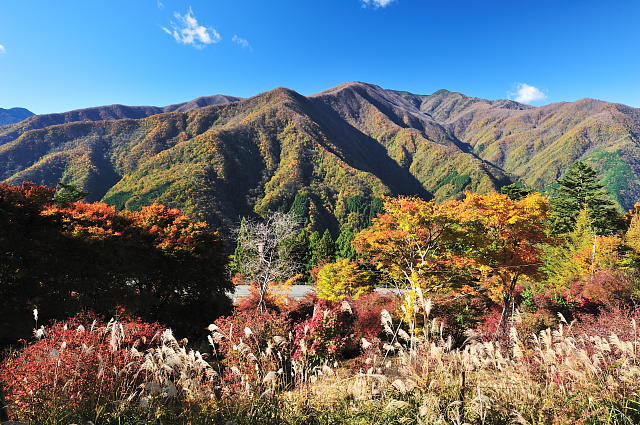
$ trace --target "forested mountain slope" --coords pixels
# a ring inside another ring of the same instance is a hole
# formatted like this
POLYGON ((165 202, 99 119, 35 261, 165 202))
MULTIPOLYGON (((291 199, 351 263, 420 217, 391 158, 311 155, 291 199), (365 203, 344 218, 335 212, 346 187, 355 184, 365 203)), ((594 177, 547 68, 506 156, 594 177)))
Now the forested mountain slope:
POLYGON ((155 201, 178 207, 209 221, 214 227, 234 225, 242 215, 289 209, 297 192, 308 195, 312 216, 331 228, 348 219, 347 201, 351 198, 373 199, 384 194, 415 194, 441 199, 458 195, 467 190, 485 192, 518 179, 540 190, 548 186, 573 162, 583 158, 604 172, 606 186, 626 209, 640 196, 638 177, 640 170, 640 109, 594 100, 534 107, 506 100, 488 101, 442 90, 427 96, 383 89, 366 83, 347 83, 308 98, 283 87, 246 99, 228 98, 165 109, 100 109, 30 118, 22 123, 0 128, 0 137, 6 141, 0 148, 0 179, 13 184, 28 180, 53 186, 60 181, 77 184, 90 193, 89 200, 103 200, 121 207, 135 208, 155 201))

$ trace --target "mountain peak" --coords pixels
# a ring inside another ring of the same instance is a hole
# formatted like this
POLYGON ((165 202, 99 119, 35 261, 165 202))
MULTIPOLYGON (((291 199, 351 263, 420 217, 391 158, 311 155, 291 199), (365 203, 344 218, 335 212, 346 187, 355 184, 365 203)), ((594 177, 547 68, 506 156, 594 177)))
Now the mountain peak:
POLYGON ((357 81, 353 81, 351 82, 345 82, 331 88, 315 94, 310 97, 332 94, 335 94, 341 91, 346 90, 363 89, 377 91, 386 91, 378 85, 357 81))
POLYGON ((0 108, 0 126, 12 124, 22 121, 29 117, 35 114, 27 109, 18 107, 6 109, 0 108))

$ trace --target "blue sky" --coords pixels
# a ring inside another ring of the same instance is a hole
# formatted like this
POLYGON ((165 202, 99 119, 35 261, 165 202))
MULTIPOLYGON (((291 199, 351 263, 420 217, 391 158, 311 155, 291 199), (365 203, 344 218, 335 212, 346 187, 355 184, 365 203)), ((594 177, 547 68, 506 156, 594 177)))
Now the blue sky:
POLYGON ((40 0, 0 0, 0 107, 24 106, 39 114, 114 103, 164 105, 218 93, 247 97, 278 86, 286 86, 304 94, 312 94, 346 81, 366 81, 388 88, 428 94, 442 88, 488 99, 512 97, 535 105, 593 97, 640 107, 640 0, 597 1, 585 0, 487 1, 465 0, 40 0))

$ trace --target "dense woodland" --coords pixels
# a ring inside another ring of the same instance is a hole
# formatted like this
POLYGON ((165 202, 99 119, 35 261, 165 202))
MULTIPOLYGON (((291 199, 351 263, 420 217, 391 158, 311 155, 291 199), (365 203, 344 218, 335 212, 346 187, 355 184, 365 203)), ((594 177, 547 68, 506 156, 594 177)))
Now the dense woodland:
POLYGON ((0 330, 0 342, 4 348, 0 378, 10 418, 41 424, 95 423, 222 424, 286 423, 291 424, 512 424, 631 424, 640 422, 640 364, 636 303, 640 295, 640 206, 623 213, 601 183, 601 176, 587 164, 578 161, 543 194, 518 183, 482 194, 467 192, 462 198, 437 201, 408 196, 353 196, 344 199, 344 218, 337 229, 318 219, 308 192, 299 192, 290 204, 256 218, 250 215, 228 232, 234 240, 225 242, 205 224, 157 203, 128 212, 103 203, 81 202, 87 193, 64 183, 55 189, 31 183, 0 186, 0 330), (288 299, 286 291, 299 282, 315 285, 316 293, 299 300, 288 299), (232 305, 228 294, 235 284, 250 284, 252 294, 232 305))

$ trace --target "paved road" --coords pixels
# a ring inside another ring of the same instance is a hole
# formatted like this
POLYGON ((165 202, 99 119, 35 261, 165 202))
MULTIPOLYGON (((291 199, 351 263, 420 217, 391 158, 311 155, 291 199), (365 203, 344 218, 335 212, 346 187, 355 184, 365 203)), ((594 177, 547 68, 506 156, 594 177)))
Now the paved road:
MULTIPOLYGON (((313 286, 309 285, 294 285, 290 291, 289 296, 294 299, 298 299, 302 298, 307 294, 315 292, 313 286)), ((234 301, 249 294, 249 285, 239 285, 235 287, 235 292, 232 297, 234 301)), ((391 288, 377 288, 376 291, 383 293, 395 292, 395 289, 391 288)))

